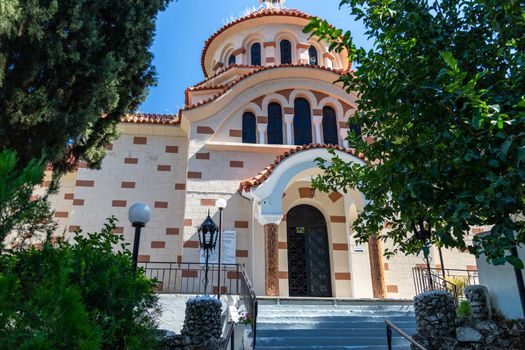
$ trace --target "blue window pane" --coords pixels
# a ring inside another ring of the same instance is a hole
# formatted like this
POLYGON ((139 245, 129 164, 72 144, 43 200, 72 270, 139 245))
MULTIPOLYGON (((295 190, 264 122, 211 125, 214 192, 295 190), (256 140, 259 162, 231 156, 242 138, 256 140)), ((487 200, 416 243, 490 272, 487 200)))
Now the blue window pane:
POLYGON ((309 53, 309 63, 313 65, 318 65, 318 53, 315 47, 311 46, 310 47, 308 51, 309 53))
POLYGON ((294 117, 294 140, 296 145, 312 144, 312 136, 311 115, 310 104, 306 99, 302 98, 297 98, 294 103, 295 114, 294 117))
POLYGON ((281 63, 282 64, 291 64, 292 62, 292 58, 291 45, 290 41, 286 40, 282 40, 280 43, 281 63))
POLYGON ((246 112, 243 114, 242 121, 242 142, 245 143, 256 143, 256 118, 254 114, 250 112, 246 112))
POLYGON ((260 66, 261 64, 261 44, 259 43, 254 43, 251 47, 251 65, 255 65, 260 66))
POLYGON ((322 122, 323 128, 323 142, 326 144, 330 144, 337 145, 338 143, 337 124, 337 120, 335 110, 331 107, 323 107, 323 118, 322 122))
POLYGON ((271 103, 268 107, 268 130, 267 128, 268 136, 268 144, 283 144, 283 123, 282 110, 281 106, 277 103, 271 103))
POLYGON ((228 65, 232 65, 236 63, 236 56, 234 55, 230 55, 228 61, 228 65))

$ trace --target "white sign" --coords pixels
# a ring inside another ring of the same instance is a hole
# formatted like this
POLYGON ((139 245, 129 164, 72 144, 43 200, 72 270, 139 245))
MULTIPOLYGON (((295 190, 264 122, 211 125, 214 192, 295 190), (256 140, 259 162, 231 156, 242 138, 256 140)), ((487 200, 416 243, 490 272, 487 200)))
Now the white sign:
POLYGON ((364 247, 362 246, 355 246, 354 248, 354 252, 357 253, 364 253, 365 251, 364 247))
MULTIPOLYGON (((236 264, 236 230, 223 230, 222 235, 222 249, 221 264, 236 264)), ((218 263, 218 251, 219 253, 218 244, 218 239, 217 241, 217 246, 210 254, 209 259, 209 263, 218 263)), ((205 263, 205 255, 203 250, 201 248, 200 253, 200 263, 203 264, 205 263)))

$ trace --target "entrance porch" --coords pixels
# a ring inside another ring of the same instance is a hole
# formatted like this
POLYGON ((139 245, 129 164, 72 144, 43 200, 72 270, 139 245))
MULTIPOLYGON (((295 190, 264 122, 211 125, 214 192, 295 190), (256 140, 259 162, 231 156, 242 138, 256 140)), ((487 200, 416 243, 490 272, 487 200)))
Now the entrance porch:
MULTIPOLYGON (((258 295, 289 297, 386 298, 386 288, 381 243, 374 239, 365 245, 359 245, 353 240, 350 225, 367 201, 359 192, 350 190, 346 193, 322 193, 311 188, 311 178, 321 173, 316 163, 317 157, 329 160, 333 157, 326 149, 332 146, 310 145, 284 154, 277 161, 255 177, 242 183, 241 192, 244 197, 250 199, 252 204, 252 266, 254 287, 258 295)), ((335 147, 337 155, 346 161, 362 164, 363 161, 344 148, 335 147)))

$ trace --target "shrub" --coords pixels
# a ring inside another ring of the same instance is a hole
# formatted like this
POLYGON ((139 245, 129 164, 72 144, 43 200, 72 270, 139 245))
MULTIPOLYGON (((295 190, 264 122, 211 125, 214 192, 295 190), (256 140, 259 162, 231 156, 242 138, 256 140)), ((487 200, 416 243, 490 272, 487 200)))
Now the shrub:
POLYGON ((154 293, 154 281, 147 279, 141 269, 134 274, 131 267, 131 255, 121 236, 112 233, 116 220, 110 217, 101 232, 83 235, 80 231, 76 233, 73 244, 64 242, 53 245, 49 242, 44 243, 42 249, 21 250, 10 255, 0 256, 0 348, 11 349, 152 349, 156 347, 156 328, 155 317, 158 310, 156 297, 154 293))
POLYGON ((456 311, 458 317, 469 317, 471 314, 471 309, 470 305, 467 300, 462 300, 459 304, 456 311))

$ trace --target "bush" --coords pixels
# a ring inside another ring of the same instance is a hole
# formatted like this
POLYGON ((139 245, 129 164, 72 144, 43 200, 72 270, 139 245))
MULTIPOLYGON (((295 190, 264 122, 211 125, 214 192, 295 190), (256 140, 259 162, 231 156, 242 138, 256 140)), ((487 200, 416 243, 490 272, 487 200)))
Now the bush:
POLYGON ((155 316, 158 311, 157 300, 154 292, 155 282, 146 278, 141 268, 134 274, 131 267, 131 255, 121 236, 112 233, 116 220, 110 217, 101 232, 83 235, 80 231, 76 233, 73 244, 62 242, 54 245, 46 241, 41 249, 22 250, 11 255, 0 255, 0 348, 5 349, 152 349, 157 345, 155 316))
POLYGON ((471 316, 471 309, 470 305, 467 300, 462 300, 459 304, 456 311, 458 317, 467 317, 471 316))

